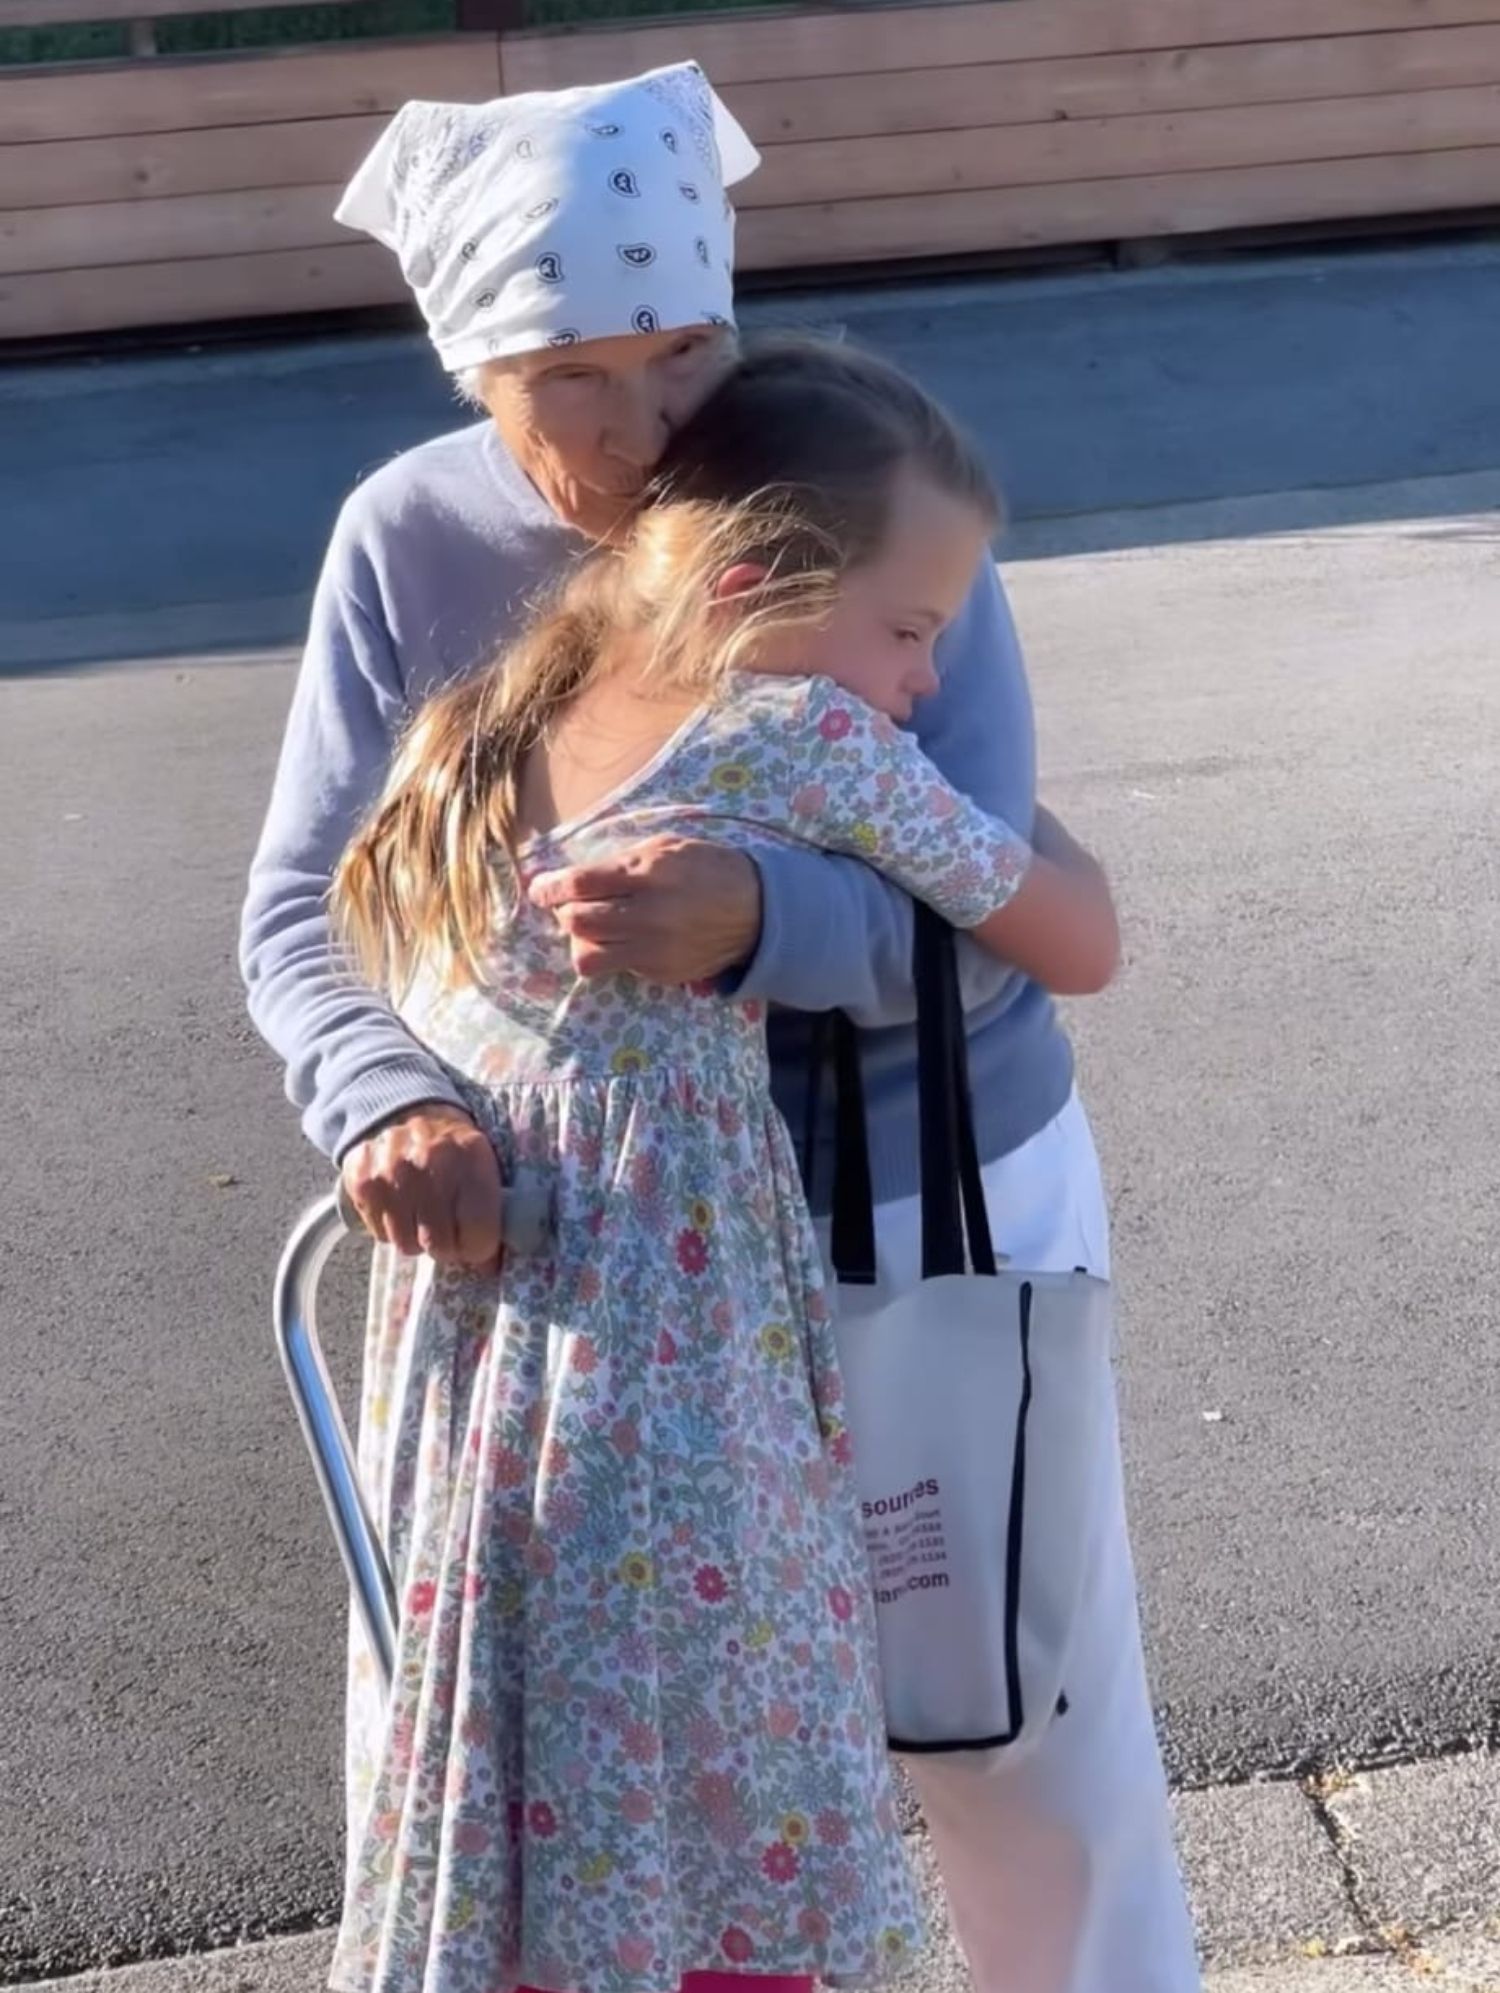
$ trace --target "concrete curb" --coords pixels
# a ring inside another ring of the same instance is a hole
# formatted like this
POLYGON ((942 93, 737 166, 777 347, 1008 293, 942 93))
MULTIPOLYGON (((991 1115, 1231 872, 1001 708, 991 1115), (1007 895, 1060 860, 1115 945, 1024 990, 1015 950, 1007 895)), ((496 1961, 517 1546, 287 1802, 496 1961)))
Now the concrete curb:
POLYGON ((1266 1784, 1180 1795, 1175 1802, 1184 1864, 1206 1958, 1223 1967, 1255 1967, 1287 1954, 1379 1958, 1458 1984, 1500 1989, 1500 1755, 1477 1753, 1370 1773, 1332 1773, 1302 1784, 1266 1784))

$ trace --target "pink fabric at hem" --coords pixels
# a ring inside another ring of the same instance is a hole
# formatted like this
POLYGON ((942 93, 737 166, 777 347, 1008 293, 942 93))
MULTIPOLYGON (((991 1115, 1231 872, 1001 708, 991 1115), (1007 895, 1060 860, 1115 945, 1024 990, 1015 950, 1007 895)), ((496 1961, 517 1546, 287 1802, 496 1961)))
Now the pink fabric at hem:
POLYGON ((764 1975, 713 1971, 687 1974, 682 1982, 681 1993, 812 1993, 814 1982, 811 1976, 791 1975, 764 1975))
MULTIPOLYGON (((812 1993, 813 1977, 800 1975, 760 1975, 714 1971, 687 1974, 682 1982, 680 1993, 812 1993)), ((523 1986, 516 1993, 540 1993, 539 1989, 523 1986)))

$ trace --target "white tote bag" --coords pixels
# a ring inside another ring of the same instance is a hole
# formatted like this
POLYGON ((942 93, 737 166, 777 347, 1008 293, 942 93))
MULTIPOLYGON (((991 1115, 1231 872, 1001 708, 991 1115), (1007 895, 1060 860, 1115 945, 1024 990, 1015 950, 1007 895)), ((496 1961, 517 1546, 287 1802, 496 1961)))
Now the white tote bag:
POLYGON ((870 1556, 890 1743, 900 1752, 1018 1754, 1066 1711, 1068 1659, 1079 1607, 1110 1404, 1111 1289, 1086 1273, 1037 1273, 996 1265, 974 1137, 953 932, 919 906, 915 942, 919 1053, 922 1278, 906 1293, 877 1286, 874 1224, 856 1035, 845 1019, 836 1020, 837 1158, 830 1254, 838 1285, 836 1319, 846 1405, 870 1556))

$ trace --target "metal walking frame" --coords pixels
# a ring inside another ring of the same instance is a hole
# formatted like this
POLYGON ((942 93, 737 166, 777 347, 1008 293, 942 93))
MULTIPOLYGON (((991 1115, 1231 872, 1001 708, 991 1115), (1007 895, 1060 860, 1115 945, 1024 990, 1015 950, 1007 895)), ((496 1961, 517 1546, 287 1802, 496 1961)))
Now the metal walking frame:
MULTIPOLYGON (((386 1695, 393 1681, 398 1623, 396 1591, 391 1567, 360 1485, 355 1453, 329 1377, 317 1331, 316 1302, 319 1279, 336 1246, 350 1233, 364 1233, 361 1222, 342 1186, 310 1205, 295 1225, 282 1252, 273 1294, 273 1319, 280 1358, 337 1545, 386 1695)), ((506 1188, 502 1213, 502 1244, 507 1255, 539 1252, 551 1240, 555 1227, 552 1184, 545 1172, 520 1170, 506 1188)))
POLYGON ((317 1332, 316 1303, 318 1281, 336 1246, 360 1224, 340 1189, 311 1205, 295 1225, 282 1252, 274 1286, 273 1313, 278 1350, 336 1542, 382 1683, 388 1695, 394 1672, 398 1616, 394 1580, 385 1552, 360 1486, 354 1450, 330 1380, 317 1332))

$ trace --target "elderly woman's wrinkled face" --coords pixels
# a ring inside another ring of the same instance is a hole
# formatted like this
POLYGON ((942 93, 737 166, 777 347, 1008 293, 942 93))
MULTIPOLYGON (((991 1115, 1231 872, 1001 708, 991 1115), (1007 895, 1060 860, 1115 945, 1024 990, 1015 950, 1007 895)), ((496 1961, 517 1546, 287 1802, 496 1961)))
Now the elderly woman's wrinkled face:
POLYGON ((481 397, 510 452, 558 517, 594 539, 608 540, 623 531, 670 435, 695 412, 734 362, 733 332, 715 327, 694 327, 670 332, 634 334, 519 355, 484 367, 479 384, 481 397))

